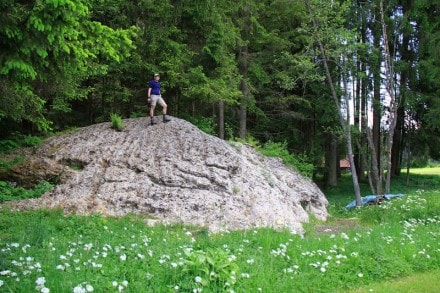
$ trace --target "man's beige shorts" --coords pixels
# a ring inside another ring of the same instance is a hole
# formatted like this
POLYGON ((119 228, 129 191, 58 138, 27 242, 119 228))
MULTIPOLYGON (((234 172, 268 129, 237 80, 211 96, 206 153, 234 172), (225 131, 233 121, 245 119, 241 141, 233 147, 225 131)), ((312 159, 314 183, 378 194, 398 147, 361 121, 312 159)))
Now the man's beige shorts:
POLYGON ((162 95, 151 95, 151 106, 155 107, 158 102, 160 104, 158 105, 164 106, 165 104, 165 102, 161 96, 162 95))

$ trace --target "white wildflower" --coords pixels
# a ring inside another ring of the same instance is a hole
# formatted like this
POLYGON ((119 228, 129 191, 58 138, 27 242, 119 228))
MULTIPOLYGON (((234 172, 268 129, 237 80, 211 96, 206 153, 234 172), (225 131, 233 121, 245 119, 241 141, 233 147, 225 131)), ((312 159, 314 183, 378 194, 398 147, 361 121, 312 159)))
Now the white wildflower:
POLYGON ((44 286, 45 282, 46 282, 45 277, 39 277, 35 282, 37 286, 44 286))

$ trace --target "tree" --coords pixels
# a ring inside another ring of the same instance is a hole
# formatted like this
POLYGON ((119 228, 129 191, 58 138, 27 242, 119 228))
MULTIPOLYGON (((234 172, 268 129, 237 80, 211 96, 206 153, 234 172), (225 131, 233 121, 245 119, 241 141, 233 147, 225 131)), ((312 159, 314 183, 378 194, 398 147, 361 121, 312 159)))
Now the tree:
POLYGON ((411 103, 413 116, 414 125, 416 125, 416 132, 412 140, 412 148, 414 156, 418 155, 424 162, 426 157, 430 157, 439 160, 440 156, 440 102, 439 98, 440 92, 440 16, 440 5, 436 2, 424 0, 414 2, 414 18, 417 24, 418 48, 418 62, 416 67, 417 77, 417 81, 414 86, 416 93, 414 101, 411 103))
MULTIPOLYGON (((335 82, 330 71, 329 62, 338 60, 339 56, 347 56, 354 49, 349 46, 353 45, 352 41, 353 35, 345 30, 341 23, 341 15, 332 15, 331 10, 333 7, 326 6, 321 3, 314 2, 309 0, 304 0, 305 4, 309 13, 314 30, 313 31, 312 39, 317 43, 319 52, 321 56, 325 74, 330 91, 332 97, 337 109, 340 124, 345 140, 348 158, 350 162, 356 205, 361 205, 362 201, 360 191, 356 168, 354 163, 352 141, 350 122, 350 117, 349 96, 347 83, 344 80, 343 95, 345 108, 341 107, 339 96, 336 90, 335 82), (337 33, 328 37, 328 31, 320 25, 322 23, 329 25, 334 24, 330 28, 337 33), (348 51, 343 54, 335 48, 343 48, 348 51), (324 37, 327 41, 324 47, 324 37)), ((345 58, 340 64, 342 70, 342 74, 346 74, 350 63, 345 58)), ((334 9, 343 11, 345 7, 341 6, 334 9)))
POLYGON ((90 76, 104 74, 107 70, 107 62, 113 61, 117 62, 129 55, 132 45, 133 30, 115 30, 98 22, 90 21, 90 3, 78 0, 40 0, 33 3, 2 0, 0 4, 2 15, 0 22, 0 45, 2 49, 0 55, 0 90, 2 94, 2 102, 0 106, 0 119, 9 119, 16 122, 27 120, 36 124, 40 130, 49 130, 51 123, 47 118, 47 111, 70 111, 69 101, 85 98, 88 90, 81 88, 81 83, 90 76))

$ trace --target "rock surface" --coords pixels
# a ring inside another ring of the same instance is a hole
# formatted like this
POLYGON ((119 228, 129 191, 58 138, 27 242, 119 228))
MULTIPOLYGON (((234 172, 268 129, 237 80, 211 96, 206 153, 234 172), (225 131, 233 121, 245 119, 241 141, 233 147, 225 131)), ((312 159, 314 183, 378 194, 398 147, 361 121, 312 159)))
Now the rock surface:
POLYGON ((188 122, 174 117, 171 122, 148 126, 148 118, 123 119, 124 129, 118 132, 110 128, 110 123, 102 123, 80 129, 72 133, 50 138, 41 146, 37 148, 27 161, 15 166, 14 177, 8 180, 24 181, 57 178, 60 183, 52 190, 44 194, 41 198, 6 203, 16 208, 60 208, 69 213, 86 214, 98 213, 117 216, 129 213, 149 215, 169 223, 178 222, 206 227, 213 231, 225 229, 244 229, 256 227, 288 228, 301 234, 303 223, 308 221, 308 212, 324 221, 327 217, 327 199, 313 182, 288 168, 278 159, 264 157, 245 144, 227 142, 204 133, 188 122))

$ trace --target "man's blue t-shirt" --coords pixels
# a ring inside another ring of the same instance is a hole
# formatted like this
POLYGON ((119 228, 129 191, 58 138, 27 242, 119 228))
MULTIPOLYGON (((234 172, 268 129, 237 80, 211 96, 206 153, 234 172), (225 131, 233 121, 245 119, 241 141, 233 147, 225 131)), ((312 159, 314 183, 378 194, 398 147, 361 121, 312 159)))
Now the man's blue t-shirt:
POLYGON ((154 95, 160 95, 160 89, 161 85, 159 81, 153 80, 152 79, 149 83, 149 88, 151 88, 151 94, 154 95))

